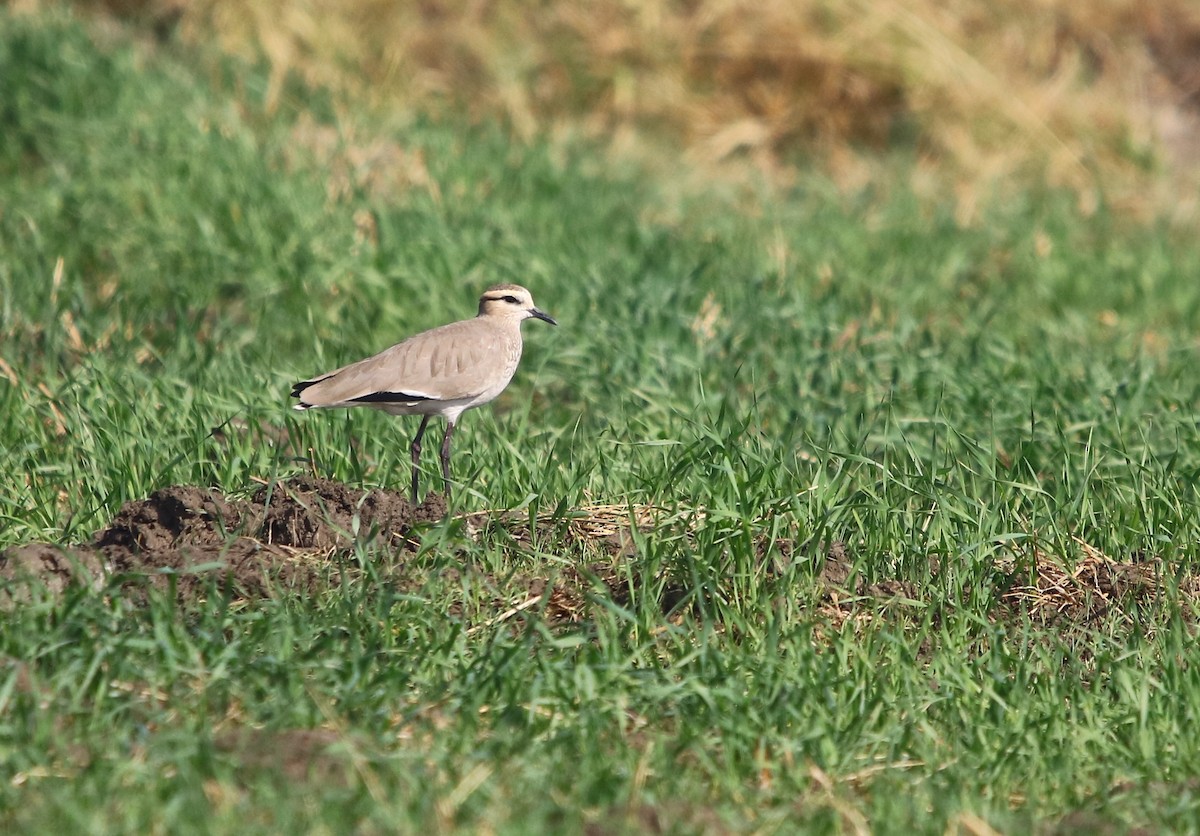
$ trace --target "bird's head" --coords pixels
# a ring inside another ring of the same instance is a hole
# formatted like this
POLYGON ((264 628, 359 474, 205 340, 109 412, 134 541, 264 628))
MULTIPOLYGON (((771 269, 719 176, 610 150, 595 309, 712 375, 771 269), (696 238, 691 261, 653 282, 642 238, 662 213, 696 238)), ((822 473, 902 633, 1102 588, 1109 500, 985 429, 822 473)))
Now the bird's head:
POLYGON ((528 290, 516 284, 500 284, 488 288, 480 298, 479 309, 479 316, 515 318, 519 321, 530 318, 536 318, 554 325, 558 324, 553 318, 536 307, 528 290))

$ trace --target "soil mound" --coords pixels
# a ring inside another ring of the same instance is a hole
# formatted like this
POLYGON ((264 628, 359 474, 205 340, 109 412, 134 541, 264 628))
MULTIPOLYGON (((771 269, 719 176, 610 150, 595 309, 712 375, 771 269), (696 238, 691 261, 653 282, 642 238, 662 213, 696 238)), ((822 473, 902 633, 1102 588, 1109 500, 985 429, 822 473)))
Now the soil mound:
POLYGON ((295 588, 316 591, 337 556, 359 543, 387 547, 399 552, 415 549, 414 529, 444 517, 447 509, 443 496, 433 493, 415 507, 402 493, 385 489, 359 490, 328 479, 301 477, 263 486, 248 500, 229 499, 216 490, 177 485, 157 490, 147 498, 126 503, 108 526, 96 533, 90 543, 69 546, 35 543, 11 548, 0 555, 0 608, 31 599, 33 583, 57 596, 73 583, 100 588, 110 576, 119 577, 128 585, 146 581, 160 589, 173 585, 185 597, 201 593, 214 578, 221 589, 242 597, 262 597, 275 588, 295 588))

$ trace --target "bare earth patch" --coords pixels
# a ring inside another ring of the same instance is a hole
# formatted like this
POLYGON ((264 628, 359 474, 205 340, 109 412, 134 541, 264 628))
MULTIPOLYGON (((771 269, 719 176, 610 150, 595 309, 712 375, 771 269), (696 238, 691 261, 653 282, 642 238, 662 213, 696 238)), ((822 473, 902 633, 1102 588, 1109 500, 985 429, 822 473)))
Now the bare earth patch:
POLYGON ((229 500, 217 491, 190 486, 168 486, 145 499, 125 503, 108 527, 97 532, 90 543, 68 546, 36 543, 13 547, 0 554, 0 607, 28 600, 32 581, 56 595, 73 583, 101 588, 112 575, 134 581, 145 579, 161 589, 173 582, 181 596, 199 593, 214 576, 223 589, 241 597, 262 597, 274 586, 312 590, 324 581, 330 557, 358 542, 383 543, 401 551, 414 548, 413 528, 443 518, 447 508, 441 494, 430 494, 421 505, 413 506, 401 492, 380 489, 365 491, 321 478, 303 477, 262 487, 248 500, 229 500))
MULTIPOLYGON (((1145 628, 1141 615, 1152 612, 1177 612, 1185 622, 1200 623, 1200 576, 1172 573, 1161 559, 1119 560, 1083 544, 1084 557, 1072 563, 1044 554, 1031 567, 1019 567, 1011 562, 997 567, 998 599, 988 615, 995 622, 1029 623, 1060 632, 1079 632, 1101 627, 1105 623, 1122 622, 1129 628, 1145 628)), ((847 545, 839 541, 822 548, 824 555, 817 574, 821 611, 837 626, 850 619, 868 621, 898 604, 922 606, 929 598, 916 583, 898 578, 869 584, 855 574, 853 560, 847 545)))
MULTIPOLYGON (((74 584, 100 589, 115 579, 126 587, 174 589, 183 600, 202 595, 214 580, 221 592, 239 598, 261 598, 278 588, 316 594, 329 584, 330 571, 353 546, 380 547, 395 556, 416 550, 422 526, 446 517, 445 499, 435 492, 415 507, 401 491, 363 490, 322 478, 300 477, 264 486, 247 500, 228 499, 214 489, 174 485, 127 504, 89 543, 70 546, 36 543, 13 547, 0 554, 0 609, 30 600, 33 584, 56 596, 74 584)), ((561 514, 545 514, 532 521, 523 512, 481 512, 465 516, 466 529, 476 539, 508 541, 524 553, 552 547, 557 559, 529 572, 482 580, 494 589, 494 599, 465 613, 462 602, 451 605, 450 613, 469 621, 471 631, 522 620, 526 612, 554 626, 589 621, 598 598, 626 607, 637 593, 638 573, 628 569, 638 558, 637 533, 653 536, 657 514, 652 506, 596 506, 561 514)), ((1116 618, 1136 627, 1139 614, 1177 603, 1187 621, 1200 621, 1200 577, 1175 577, 1157 560, 1119 561, 1085 547, 1085 557, 1071 565, 1045 556, 1031 567, 997 566, 999 589, 990 617, 1002 622, 1029 622, 1059 631, 1087 630, 1116 618)), ((769 577, 791 565, 812 564, 819 611, 835 626, 851 619, 858 623, 925 607, 929 591, 904 578, 865 582, 849 545, 841 541, 817 545, 763 537, 756 547, 769 577)), ((682 584, 665 576, 654 594, 663 613, 679 619, 688 593, 682 584)), ((446 572, 480 572, 468 566, 446 572)))
POLYGON ((1196 621, 1195 605, 1200 605, 1200 578, 1192 575, 1177 576, 1159 559, 1140 561, 1119 561, 1090 548, 1083 559, 1068 567, 1053 561, 1040 561, 1031 573, 1013 573, 1014 583, 1003 596, 1001 609, 1014 613, 1026 613, 1036 623, 1050 627, 1087 627, 1115 617, 1133 628, 1138 624, 1137 612, 1160 607, 1167 601, 1176 600, 1192 604, 1193 611, 1180 613, 1186 621, 1196 621))

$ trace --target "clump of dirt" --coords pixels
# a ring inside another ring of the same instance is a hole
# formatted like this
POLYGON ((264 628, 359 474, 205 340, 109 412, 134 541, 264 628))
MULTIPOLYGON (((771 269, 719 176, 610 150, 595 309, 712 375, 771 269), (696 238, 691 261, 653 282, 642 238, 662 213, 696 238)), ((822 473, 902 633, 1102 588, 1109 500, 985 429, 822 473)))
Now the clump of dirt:
MULTIPOLYGON (((1179 616, 1194 623, 1200 613, 1200 576, 1173 574, 1161 559, 1115 559, 1083 544, 1084 557, 1072 563, 1044 554, 1030 566, 1019 566, 1011 559, 996 566, 997 599, 988 614, 993 623, 1030 623, 1062 633, 1084 633, 1116 619, 1131 628, 1140 626, 1144 615, 1164 612, 1166 607, 1178 607, 1179 616)), ((931 603, 927 590, 907 579, 887 579, 868 584, 857 572, 847 544, 837 541, 816 548, 824 554, 816 577, 820 609, 838 626, 850 618, 870 621, 898 605, 922 607, 931 603)), ((941 570, 941 561, 931 557, 930 574, 935 578, 941 570)))
POLYGON ((305 549, 339 549, 357 540, 383 540, 394 546, 412 545, 406 533, 415 526, 436 521, 444 517, 448 508, 442 494, 430 493, 421 505, 413 506, 404 494, 396 491, 379 489, 364 492, 330 480, 304 477, 296 481, 261 487, 251 503, 250 516, 263 541, 271 545, 305 549))
POLYGON ((1002 615, 1025 614, 1037 624, 1059 628, 1092 626, 1114 615, 1133 625, 1139 613, 1176 596, 1185 601, 1200 602, 1200 578, 1193 576, 1174 577, 1160 559, 1141 561, 1118 561, 1092 550, 1073 566, 1069 567, 1050 560, 1039 560, 1030 572, 1011 573, 1012 584, 1003 594, 999 610, 1002 615))
POLYGON ((164 487, 147 498, 126 503, 108 526, 96 533, 90 543, 68 546, 35 543, 11 548, 0 555, 0 607, 29 600, 34 583, 56 596, 73 584, 101 588, 109 576, 118 576, 131 586, 142 580, 162 589, 174 584, 181 596, 199 595, 215 577, 221 590, 243 597, 263 597, 276 587, 315 591, 324 580, 332 560, 358 543, 387 546, 399 552, 416 548, 415 530, 446 515, 445 497, 433 492, 416 507, 400 492, 380 489, 362 491, 328 479, 303 477, 262 486, 249 500, 231 500, 215 490, 189 486, 164 487))
POLYGON ((837 540, 820 547, 824 554, 816 579, 822 602, 836 606, 844 606, 849 599, 865 599, 873 601, 886 601, 898 599, 914 600, 919 596, 916 584, 910 581, 898 579, 882 579, 875 583, 868 583, 861 575, 856 573, 850 548, 844 541, 837 540))
POLYGON ((33 598, 32 583, 42 586, 51 595, 60 596, 68 587, 77 585, 97 588, 102 584, 106 566, 102 556, 91 550, 64 549, 45 543, 32 543, 10 548, 0 555, 0 608, 28 602, 33 598))

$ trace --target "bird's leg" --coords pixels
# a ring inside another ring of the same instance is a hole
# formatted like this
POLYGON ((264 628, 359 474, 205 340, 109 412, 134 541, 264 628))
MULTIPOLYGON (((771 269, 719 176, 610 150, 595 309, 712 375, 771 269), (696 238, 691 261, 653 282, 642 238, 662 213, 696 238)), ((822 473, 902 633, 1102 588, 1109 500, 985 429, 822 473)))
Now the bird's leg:
POLYGON ((411 490, 412 504, 417 504, 418 498, 418 485, 419 463, 421 448, 421 441, 430 417, 429 415, 424 415, 410 448, 411 452, 412 465, 411 478, 411 490))
POLYGON ((455 426, 454 422, 448 421, 446 430, 442 441, 441 450, 441 462, 447 500, 449 502, 450 492, 450 457, 451 439, 455 426))

